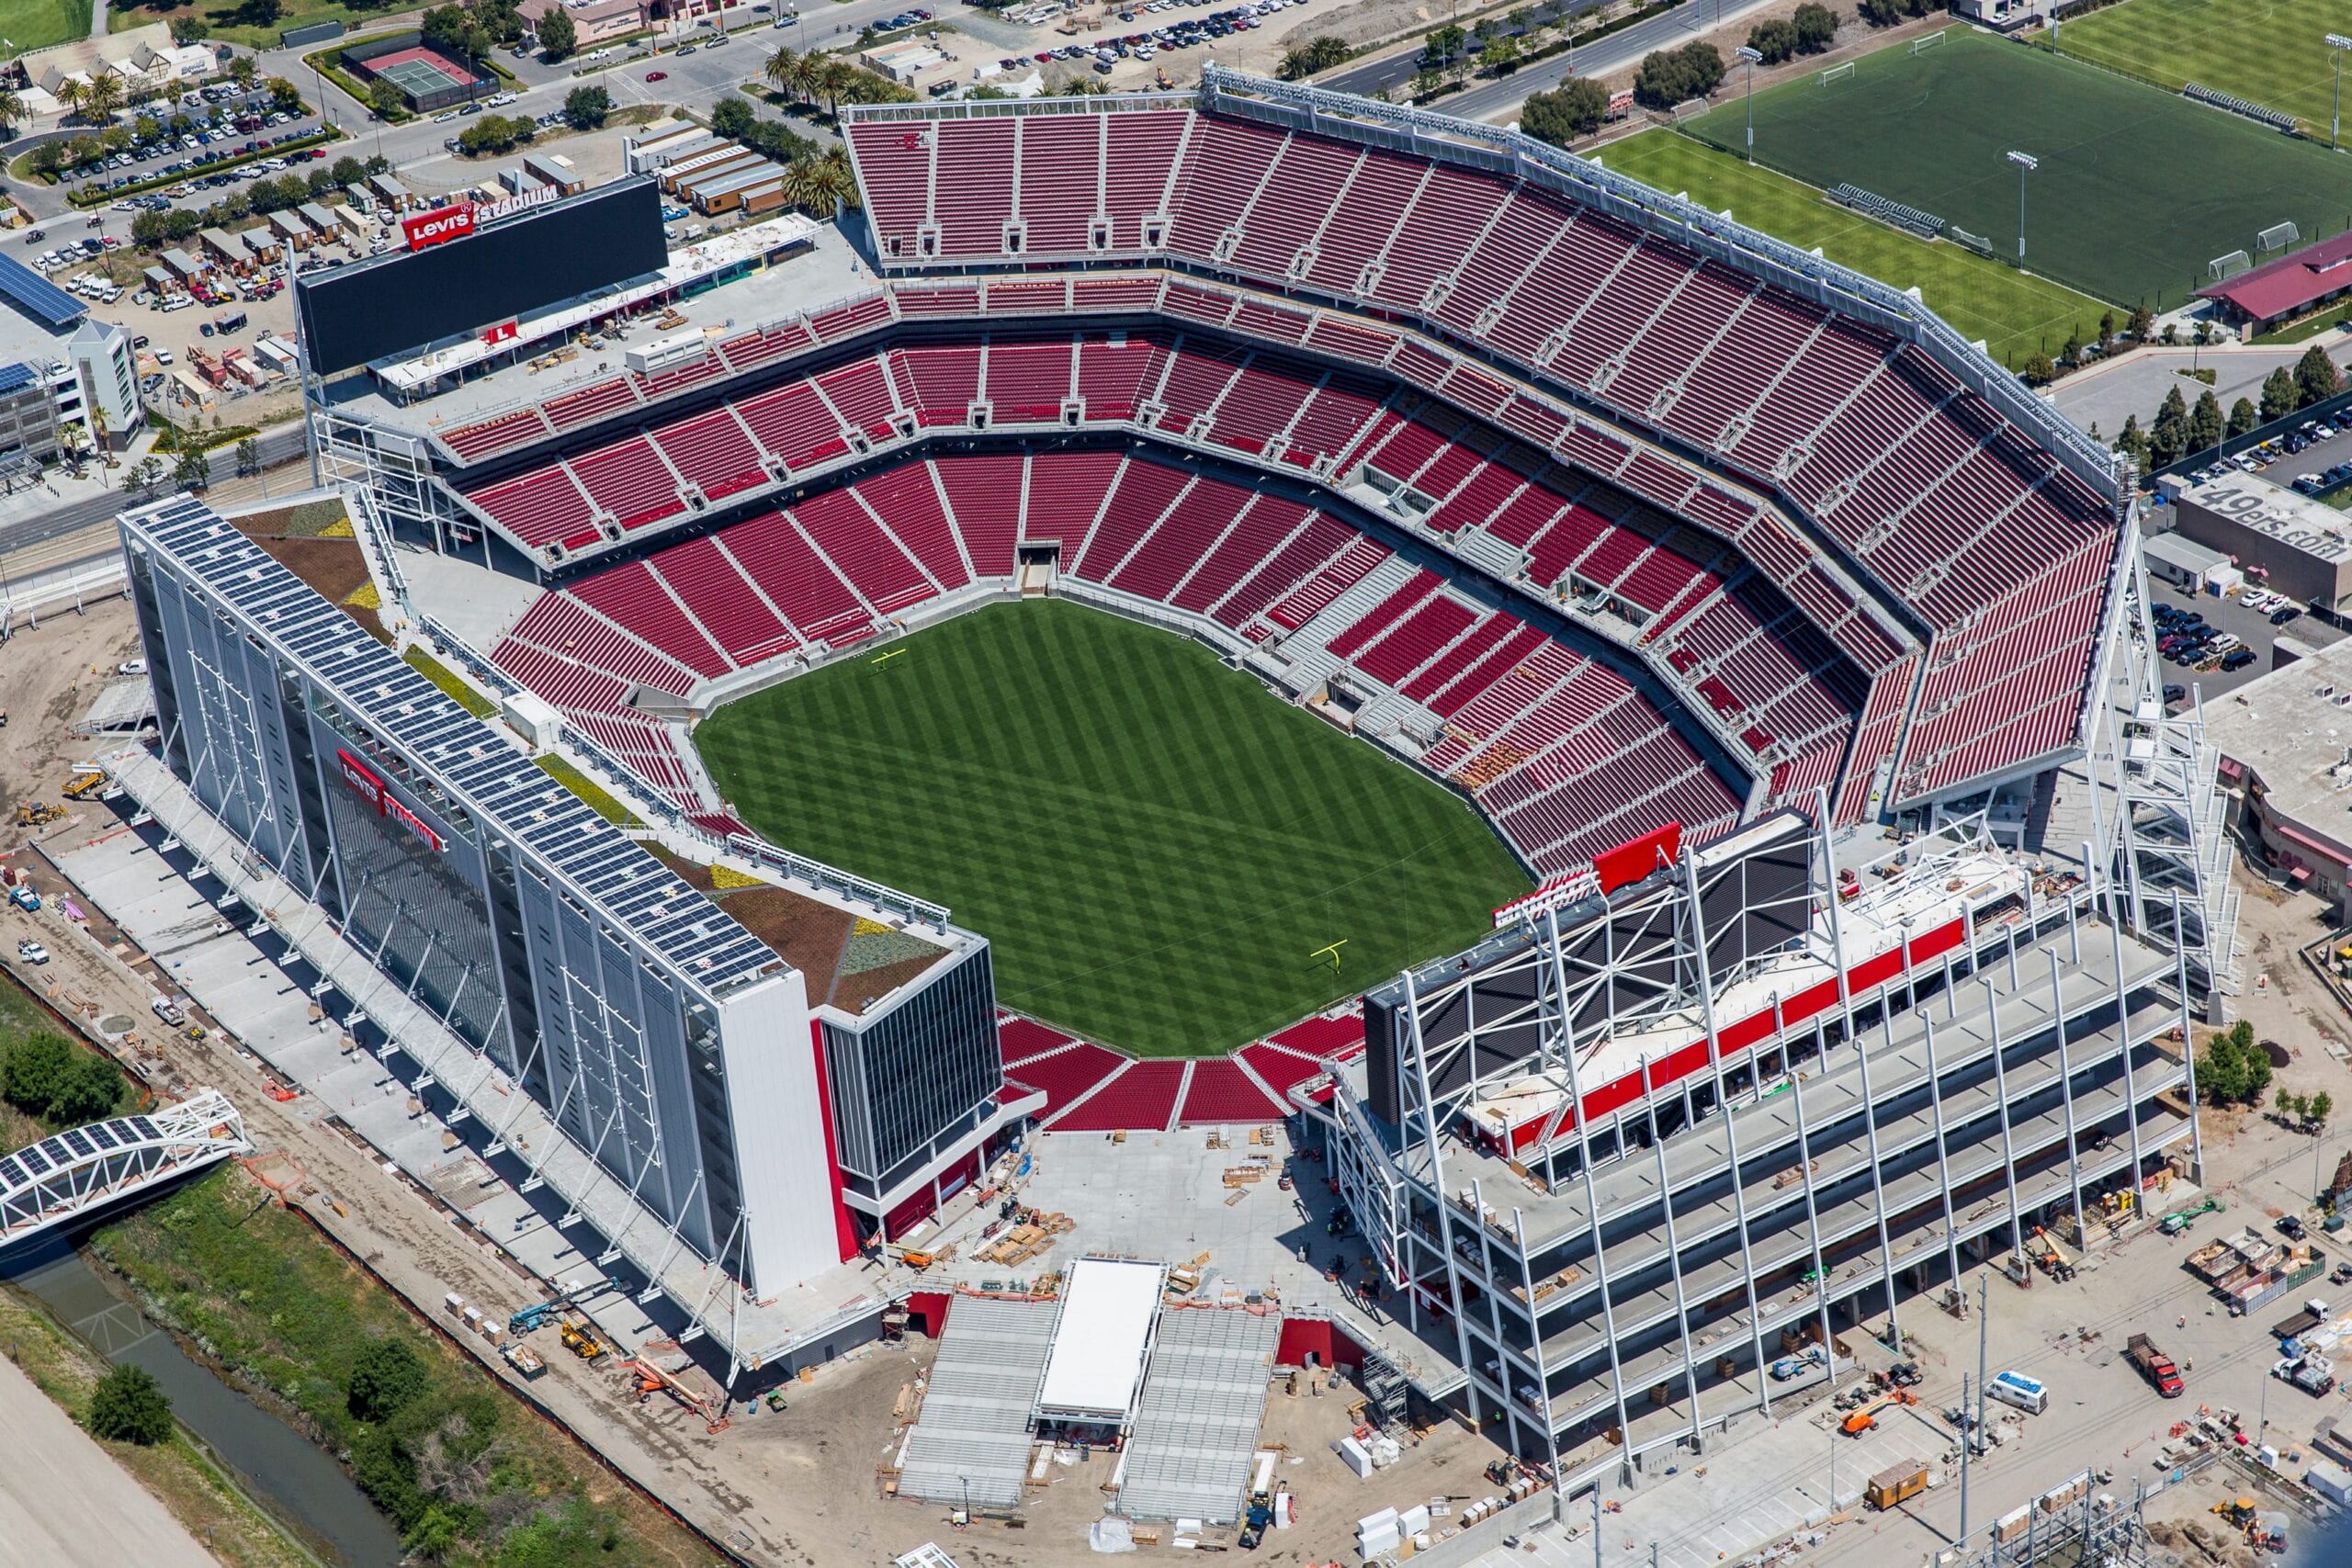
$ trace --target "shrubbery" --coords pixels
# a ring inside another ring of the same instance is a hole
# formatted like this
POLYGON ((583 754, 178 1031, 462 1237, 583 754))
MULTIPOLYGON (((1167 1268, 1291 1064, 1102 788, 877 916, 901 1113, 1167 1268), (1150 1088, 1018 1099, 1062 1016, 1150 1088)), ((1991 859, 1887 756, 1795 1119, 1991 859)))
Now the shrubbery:
POLYGON ((1691 98, 1703 97, 1723 81, 1727 69, 1720 53, 1712 45, 1695 40, 1672 50, 1655 51, 1642 59, 1635 81, 1634 95, 1637 102, 1650 108, 1667 109, 1691 98))

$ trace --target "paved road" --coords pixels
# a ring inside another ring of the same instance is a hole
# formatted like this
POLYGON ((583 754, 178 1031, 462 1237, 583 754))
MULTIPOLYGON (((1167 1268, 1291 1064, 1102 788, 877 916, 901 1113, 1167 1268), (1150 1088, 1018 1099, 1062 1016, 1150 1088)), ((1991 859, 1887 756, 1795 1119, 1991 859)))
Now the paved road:
POLYGON ((10 1433, 8 1461, 0 1467, 0 1535, 6 1562, 51 1564, 58 1568, 104 1568, 129 1562, 162 1568, 211 1568, 215 1561, 129 1472, 32 1383, 13 1362, 0 1360, 0 1428, 10 1433))
MULTIPOLYGON (((1636 24, 1588 47, 1555 56, 1507 76, 1476 80, 1466 90, 1437 99, 1430 107, 1438 112, 1469 119, 1513 120, 1528 95, 1555 88, 1571 74, 1596 76, 1624 69, 1653 51, 1674 46, 1702 32, 1763 8, 1770 0, 1686 0, 1682 5, 1636 24)), ((1408 51, 1347 68, 1317 83, 1322 86, 1369 96, 1410 79, 1418 68, 1418 55, 1408 51)), ((1581 0, 1574 9, 1578 14, 1599 0, 1581 0)))

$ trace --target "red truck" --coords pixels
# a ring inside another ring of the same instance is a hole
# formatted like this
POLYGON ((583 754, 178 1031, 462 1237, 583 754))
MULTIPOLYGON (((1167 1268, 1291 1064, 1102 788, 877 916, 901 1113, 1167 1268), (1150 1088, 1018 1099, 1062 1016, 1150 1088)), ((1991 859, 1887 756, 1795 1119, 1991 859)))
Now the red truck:
POLYGON ((2172 1359, 2159 1350, 2146 1335, 2134 1333, 2127 1342, 2127 1354, 2164 1398, 2180 1397, 2185 1392, 2185 1382, 2172 1359))

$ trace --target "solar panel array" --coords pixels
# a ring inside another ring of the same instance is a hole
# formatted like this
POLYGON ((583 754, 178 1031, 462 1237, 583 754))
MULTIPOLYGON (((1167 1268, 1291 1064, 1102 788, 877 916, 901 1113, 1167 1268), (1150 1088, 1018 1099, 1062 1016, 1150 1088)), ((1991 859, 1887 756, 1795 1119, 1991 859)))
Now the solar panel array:
POLYGON ((86 316, 87 306, 12 256, 0 255, 0 296, 55 330, 76 324, 86 316))
POLYGON ((485 727, 209 507, 184 497, 126 514, 126 522, 186 579, 209 590, 286 658, 310 673, 376 737, 428 775, 484 827, 506 838, 618 932, 632 938, 695 986, 714 992, 783 964, 775 952, 675 876, 559 783, 485 727))
POLYGON ((155 1139, 159 1135, 155 1123, 147 1116, 134 1116, 69 1130, 0 1158, 0 1190, 9 1190, 74 1167, 102 1155, 119 1152, 155 1139))

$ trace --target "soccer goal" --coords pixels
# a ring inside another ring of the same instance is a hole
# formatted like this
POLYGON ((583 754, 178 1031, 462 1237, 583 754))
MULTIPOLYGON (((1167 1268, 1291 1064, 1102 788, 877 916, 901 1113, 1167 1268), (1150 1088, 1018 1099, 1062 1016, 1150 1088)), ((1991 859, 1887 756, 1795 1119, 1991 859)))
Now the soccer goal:
POLYGON ((1849 62, 1826 68, 1817 74, 1817 83, 1824 87, 1853 78, 1856 62, 1849 62))
POLYGON ((2252 265, 2251 259, 2246 252, 2241 249, 2226 254, 2209 262, 2209 275, 2212 281, 2219 282, 2249 269, 2252 265))
POLYGON ((1945 43, 1945 29, 1940 29, 1933 33, 1926 35, 1912 41, 1909 51, 1914 57, 1928 50, 1945 43))
POLYGON ((1676 105, 1671 112, 1676 124, 1684 124, 1707 115, 1713 104, 1702 96, 1685 100, 1676 105))
POLYGON ((2259 233, 2255 254, 2259 254, 2277 250, 2282 250, 2300 242, 2300 233, 2297 224, 2290 220, 2264 229, 2259 233))

